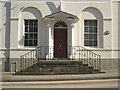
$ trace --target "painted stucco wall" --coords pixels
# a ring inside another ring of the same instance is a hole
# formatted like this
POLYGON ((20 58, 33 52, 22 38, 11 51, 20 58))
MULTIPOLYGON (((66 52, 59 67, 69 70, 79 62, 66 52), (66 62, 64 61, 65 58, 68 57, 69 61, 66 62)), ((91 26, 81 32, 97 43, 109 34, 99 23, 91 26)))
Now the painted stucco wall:
MULTIPOLYGON (((2 26, 3 28, 2 23, 2 13, 0 13, 0 48, 2 48, 2 26)), ((0 73, 2 70, 2 57, 3 55, 1 49, 0 51, 0 73)), ((2 12, 2 3, 0 3, 0 12, 2 12)), ((2 79, 1 77, 0 79, 2 79)))
MULTIPOLYGON (((40 11, 41 16, 41 22, 42 20, 41 26, 38 30, 42 32, 39 32, 39 43, 42 43, 39 45, 47 45, 48 36, 48 32, 47 23, 45 23, 42 19, 45 16, 55 12, 59 11, 59 2, 53 2, 55 3, 49 2, 50 3, 46 2, 26 2, 21 1, 21 2, 16 1, 11 3, 11 29, 10 34, 11 32, 10 43, 10 48, 14 49, 19 48, 23 48, 23 42, 22 38, 23 34, 23 23, 22 18, 29 17, 29 15, 32 19, 35 16, 31 17, 30 14, 29 14, 22 12, 25 8, 30 7, 36 8, 36 9, 40 11)), ((112 13, 111 6, 111 2, 107 1, 103 2, 86 2, 88 1, 82 2, 70 2, 65 1, 67 2, 63 2, 63 5, 62 10, 66 12, 71 13, 79 17, 80 20, 76 23, 75 24, 75 35, 73 36, 76 36, 74 41, 76 46, 78 45, 83 46, 84 39, 83 28, 84 30, 83 23, 83 19, 84 17, 91 18, 95 19, 95 17, 90 15, 84 15, 83 10, 89 7, 91 7, 95 8, 100 11, 101 14, 103 18, 103 31, 101 27, 101 31, 102 30, 100 37, 105 31, 110 31, 110 34, 106 36, 102 35, 104 36, 100 39, 100 48, 104 48, 100 50, 103 51, 105 50, 103 49, 111 49, 112 47, 112 37, 111 35, 113 31, 112 30, 112 18, 111 11, 112 13), (74 8, 70 7, 73 6, 74 8), (107 9, 107 13, 106 11, 107 9)), ((113 52, 109 52, 110 57, 112 53, 113 52)), ((104 54, 101 56, 106 57, 104 54)), ((3 41, 7 41, 5 40, 3 39, 3 41)), ((113 17, 115 17, 114 15, 113 17)), ((96 47, 95 49, 97 49, 96 47)))
MULTIPOLYGON (((112 32, 111 15, 111 2, 106 1, 104 2, 89 2, 91 3, 84 1, 86 2, 63 2, 63 5, 62 10, 73 14, 79 17, 80 20, 75 24, 75 35, 73 36, 76 36, 74 41, 76 46, 77 45, 83 46, 84 39, 83 28, 84 30, 83 23, 83 17, 87 17, 84 15, 83 10, 89 7, 91 7, 95 8, 99 10, 103 17, 103 27, 100 37, 105 31, 109 31, 112 32), (107 13, 106 11, 107 9, 107 13), (79 42, 78 40, 79 38, 79 42), (73 7, 75 8, 72 8, 73 7), (73 10, 74 9, 76 10, 73 10), (82 15, 83 13, 83 16, 82 15)), ((38 9, 40 11, 42 18, 45 16, 58 11, 59 9, 59 2, 50 3, 46 2, 29 2, 24 2, 20 1, 22 2, 12 2, 11 5, 12 10, 11 11, 11 31, 11 48, 20 48, 22 47, 22 43, 21 44, 21 45, 18 45, 19 43, 20 42, 24 42, 19 40, 21 40, 23 32, 22 33, 23 29, 22 25, 23 23, 24 22, 20 21, 22 17, 21 13, 24 8, 29 7, 34 7, 38 9), (17 35, 18 33, 19 31, 19 35, 17 35), (14 38, 13 36, 14 34, 14 38)), ((104 36, 99 40, 102 40, 98 43, 100 43, 100 47, 103 47, 105 49, 110 49, 112 48, 111 39, 112 41, 111 32, 110 34, 106 36, 102 35, 104 36)), ((46 27, 47 27, 47 23, 45 26, 45 22, 43 20, 40 29, 40 30, 44 30, 40 33, 42 33, 39 38, 39 40, 43 45, 47 45, 47 43, 46 43, 48 38, 47 36, 47 32, 48 32, 46 27), (42 27, 43 26, 45 27, 42 27)), ((29 17, 30 15, 29 13, 28 16, 26 15, 22 15, 24 16, 29 17)), ((87 18, 91 18, 91 16, 88 15, 87 18)), ((92 18, 95 19, 93 16, 92 18)))
MULTIPOLYGON (((0 3, 0 13, 1 11, 0 16, 0 43, 2 43, 2 32, 1 34, 2 30, 2 3, 0 3)), ((0 48, 2 48, 2 44, 0 44, 0 48)))
MULTIPOLYGON (((119 37, 118 42, 118 50, 119 48, 118 57, 118 65, 120 65, 120 2, 119 0, 118 7, 118 17, 119 15, 118 20, 118 25, 119 23, 118 28, 118 39, 119 37)), ((118 67, 118 70, 120 70, 120 67, 118 67)))
POLYGON ((118 25, 119 23, 118 28, 118 48, 119 49, 118 56, 120 61, 120 3, 119 1, 118 8, 118 25))
POLYGON ((16 34, 13 38, 11 34, 11 48, 16 48, 20 47, 19 48, 23 47, 23 39, 21 38, 25 38, 23 36, 23 27, 24 29, 23 22, 24 20, 22 19, 34 19, 38 17, 39 19, 39 26, 40 26, 38 31, 39 33, 40 38, 39 36, 38 39, 40 41, 39 45, 45 46, 43 45, 47 44, 48 36, 47 34, 48 30, 47 32, 47 28, 46 24, 47 25, 42 18, 49 14, 53 13, 58 11, 59 7, 58 6, 59 3, 58 2, 54 3, 55 2, 51 3, 53 2, 14 2, 12 3, 11 4, 11 9, 12 7, 11 14, 11 29, 14 35, 15 34, 16 34), (31 11, 33 11, 33 12, 28 12, 30 11, 30 10, 27 9, 31 9, 31 11), (25 8, 26 10, 26 11, 24 10, 25 8), (36 10, 35 13, 34 10, 35 10, 36 10))
POLYGON ((112 26, 112 47, 113 51, 112 54, 113 58, 118 58, 118 56, 119 52, 118 54, 119 46, 119 20, 118 22, 119 15, 118 17, 119 13, 118 10, 119 12, 118 2, 113 2, 112 5, 113 6, 112 11, 112 16, 113 14, 112 18, 113 17, 112 23, 113 21, 112 26))
MULTIPOLYGON (((89 2, 85 1, 75 2, 77 3, 70 1, 72 2, 66 2, 68 1, 64 2, 63 3, 63 10, 67 12, 71 13, 78 16, 80 19, 78 23, 79 25, 79 35, 78 34, 78 30, 75 34, 79 36, 77 36, 78 39, 79 37, 79 42, 82 46, 83 45, 84 35, 83 37, 84 33, 83 35, 84 30, 83 23, 84 18, 88 19, 92 18, 90 19, 96 19, 95 16, 90 15, 91 13, 89 11, 91 10, 88 10, 88 12, 89 13, 84 13, 83 11, 87 8, 94 8, 96 9, 102 14, 103 18, 103 29, 100 30, 104 31, 100 34, 102 34, 106 31, 110 31, 110 32, 112 31, 111 26, 112 26, 111 22, 112 24, 111 19, 111 2, 98 2, 100 1, 96 2, 89 2), (74 8, 71 8, 72 5, 74 8), (107 9, 107 13, 106 11, 107 9)), ((111 34, 107 35, 109 36, 104 36, 103 34, 103 41, 99 42, 102 43, 104 44, 102 45, 101 43, 100 47, 106 48, 110 48, 112 47, 111 44, 111 34)), ((76 42, 78 42, 77 40, 76 38, 76 42)), ((98 15, 97 15, 98 17, 100 16, 98 15)), ((93 13, 95 13, 94 11, 93 13)), ((101 39, 102 41, 102 38, 101 39)))
POLYGON ((4 6, 4 3, 0 3, 0 21, 1 19, 0 28, 0 39, 1 37, 0 42, 0 46, 1 50, 3 48, 5 48, 5 20, 6 22, 5 14, 6 10, 4 6))

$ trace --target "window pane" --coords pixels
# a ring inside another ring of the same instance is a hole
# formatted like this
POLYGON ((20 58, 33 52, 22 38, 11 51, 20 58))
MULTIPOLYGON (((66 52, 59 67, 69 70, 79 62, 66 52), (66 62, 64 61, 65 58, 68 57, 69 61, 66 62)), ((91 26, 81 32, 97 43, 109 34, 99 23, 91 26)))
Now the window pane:
POLYGON ((89 20, 89 26, 92 26, 92 20, 89 20))
POLYGON ((34 27, 34 32, 37 32, 38 30, 37 31, 38 27, 34 27))
POLYGON ((89 39, 92 40, 93 38, 93 34, 89 34, 89 39))
POLYGON ((91 20, 91 26, 94 26, 94 20, 91 20))
POLYGON ((89 39, 89 38, 88 34, 85 34, 84 37, 85 39, 89 39))
POLYGON ((28 25, 29 24, 28 20, 25 20, 25 25, 28 25))
POLYGON ((27 33, 26 35, 25 33, 25 40, 29 38, 27 33))
POLYGON ((34 31, 33 27, 29 27, 29 32, 34 32, 34 31))
POLYGON ((28 46, 28 40, 25 40, 25 41, 24 45, 27 46, 28 46))
POLYGON ((37 34, 34 34, 34 39, 37 39, 37 34))
POLYGON ((89 43, 86 39, 84 42, 84 46, 89 46, 89 43))
POLYGON ((85 20, 84 23, 85 26, 89 26, 89 21, 87 20, 85 20))
POLYGON ((97 34, 94 34, 93 37, 94 40, 97 40, 97 34))
POLYGON ((29 34, 29 39, 34 39, 34 34, 29 34))
POLYGON ((85 32, 89 32, 89 27, 85 27, 85 32))
POLYGON ((94 33, 97 33, 97 27, 94 27, 94 33))
POLYGON ((38 25, 38 21, 36 20, 34 20, 34 25, 38 25))
POLYGON ((28 32, 28 27, 26 25, 25 30, 25 32, 28 32))
POLYGON ((92 33, 94 29, 93 27, 89 27, 89 32, 92 33))
POLYGON ((94 26, 97 26, 97 20, 94 20, 94 26))
POLYGON ((33 46, 33 40, 29 40, 29 46, 33 46))
POLYGON ((34 40, 34 46, 37 46, 37 40, 34 40))
POLYGON ((97 41, 94 41, 93 44, 93 46, 97 46, 97 41))
POLYGON ((29 23, 30 26, 34 25, 33 24, 33 20, 30 20, 29 23))
POLYGON ((92 41, 89 41, 89 46, 92 46, 92 41))

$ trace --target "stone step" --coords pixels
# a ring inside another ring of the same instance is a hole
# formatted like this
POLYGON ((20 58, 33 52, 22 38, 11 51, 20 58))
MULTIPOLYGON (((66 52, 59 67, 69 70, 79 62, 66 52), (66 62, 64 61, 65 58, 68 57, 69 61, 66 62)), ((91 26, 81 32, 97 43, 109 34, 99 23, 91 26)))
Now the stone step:
POLYGON ((82 61, 77 61, 65 60, 60 60, 62 61, 58 60, 54 60, 52 61, 46 60, 40 60, 39 59, 38 64, 43 65, 43 64, 47 65, 51 65, 49 64, 54 65, 65 65, 72 64, 70 65, 77 64, 82 64, 82 61))
POLYGON ((95 68, 91 66, 88 66, 88 64, 83 64, 82 61, 72 61, 66 60, 62 61, 56 60, 52 61, 46 60, 48 61, 44 60, 39 60, 38 63, 34 64, 35 65, 29 66, 29 67, 25 69, 20 72, 15 73, 18 74, 51 74, 49 75, 54 74, 64 74, 62 73, 67 74, 73 73, 71 74, 82 73, 80 74, 85 73, 85 74, 88 73, 97 73, 101 72, 97 69, 93 69, 95 68))

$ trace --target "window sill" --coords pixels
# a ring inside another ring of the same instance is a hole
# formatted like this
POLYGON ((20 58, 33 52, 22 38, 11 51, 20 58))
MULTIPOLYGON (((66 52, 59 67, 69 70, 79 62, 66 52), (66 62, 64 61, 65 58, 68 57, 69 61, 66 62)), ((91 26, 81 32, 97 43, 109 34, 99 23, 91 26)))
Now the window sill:
POLYGON ((89 49, 93 49, 94 50, 98 49, 102 49, 104 48, 94 47, 90 47, 84 46, 84 48, 89 49))
POLYGON ((94 47, 87 47, 85 46, 83 47, 89 50, 96 51, 103 51, 101 50, 106 51, 111 51, 113 49, 111 48, 106 48, 94 47))
POLYGON ((23 49, 34 49, 38 47, 39 46, 24 46, 23 49))

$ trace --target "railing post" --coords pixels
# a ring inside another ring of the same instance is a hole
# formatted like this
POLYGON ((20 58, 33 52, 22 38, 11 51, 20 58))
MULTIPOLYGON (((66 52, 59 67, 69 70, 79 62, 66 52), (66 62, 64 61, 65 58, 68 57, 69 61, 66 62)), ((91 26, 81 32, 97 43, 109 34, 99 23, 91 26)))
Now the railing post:
POLYGON ((47 54, 46 47, 46 45, 45 47, 45 51, 44 49, 45 53, 45 59, 47 54))
POLYGON ((92 66, 94 66, 95 56, 92 52, 92 58, 93 56, 91 63, 92 66))
POLYGON ((29 66, 29 52, 28 54, 28 68, 29 66))
POLYGON ((83 47, 83 58, 86 65, 85 54, 85 49, 83 47))
POLYGON ((101 56, 99 54, 99 69, 101 72, 101 56))
POLYGON ((26 54, 25 56, 25 69, 26 67, 26 54))
POLYGON ((30 66, 32 63, 32 52, 30 52, 30 66))
POLYGON ((33 52, 33 65, 34 63, 34 50, 33 52))
POLYGON ((39 46, 38 49, 38 61, 40 58, 39 54, 40 55, 39 49, 41 48, 39 46))
POLYGON ((86 61, 89 65, 88 58, 88 50, 86 50, 87 54, 85 59, 88 61, 86 61))
POLYGON ((95 55, 95 69, 97 69, 97 55, 95 55))
POLYGON ((80 50, 81 50, 79 46, 78 49, 79 47, 78 51, 79 49, 78 55, 79 53, 79 58, 78 56, 80 62, 80 50))
POLYGON ((23 56, 23 70, 24 68, 24 54, 23 56))
POLYGON ((21 58, 21 70, 20 70, 22 73, 22 55, 21 58))

